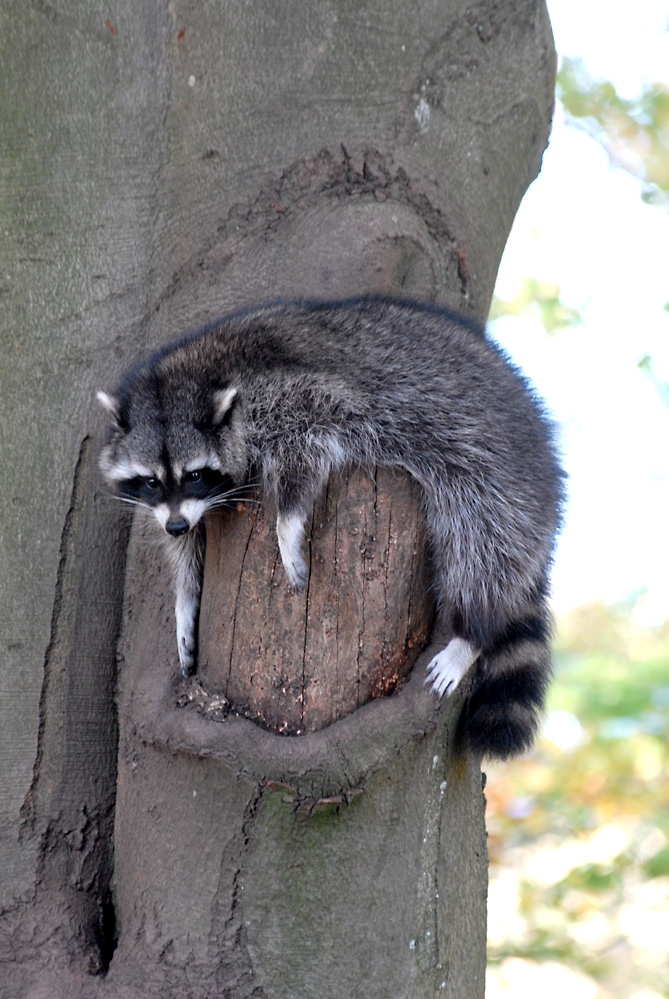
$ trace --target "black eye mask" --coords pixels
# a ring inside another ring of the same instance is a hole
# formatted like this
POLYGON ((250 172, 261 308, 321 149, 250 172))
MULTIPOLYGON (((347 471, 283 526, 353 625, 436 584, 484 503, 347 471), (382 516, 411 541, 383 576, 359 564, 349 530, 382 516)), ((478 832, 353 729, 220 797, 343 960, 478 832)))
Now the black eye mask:
POLYGON ((182 498, 204 499, 212 494, 212 492, 221 493, 233 487, 230 477, 222 474, 217 470, 207 467, 185 472, 177 491, 182 498))

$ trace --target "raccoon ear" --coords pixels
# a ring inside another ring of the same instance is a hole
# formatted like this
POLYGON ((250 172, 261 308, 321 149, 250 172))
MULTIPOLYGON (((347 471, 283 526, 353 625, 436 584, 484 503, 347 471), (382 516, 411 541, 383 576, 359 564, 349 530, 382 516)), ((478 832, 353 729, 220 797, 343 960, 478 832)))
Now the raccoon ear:
POLYGON ((238 393, 237 388, 229 387, 228 388, 214 391, 213 396, 213 410, 212 425, 216 427, 222 424, 227 416, 238 393))
POLYGON ((120 426, 121 422, 120 403, 117 398, 103 391, 98 391, 96 397, 114 423, 120 426))

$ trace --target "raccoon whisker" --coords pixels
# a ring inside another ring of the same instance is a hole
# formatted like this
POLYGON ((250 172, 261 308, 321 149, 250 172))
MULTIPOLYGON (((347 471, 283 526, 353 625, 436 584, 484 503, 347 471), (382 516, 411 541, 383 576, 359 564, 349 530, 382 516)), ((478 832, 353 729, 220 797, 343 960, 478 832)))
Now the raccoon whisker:
POLYGON ((130 497, 119 495, 110 494, 112 498, 122 502, 137 506, 146 509, 146 505, 140 501, 130 497))
POLYGON ((108 498, 117 501, 121 501, 137 503, 140 501, 127 497, 112 489, 104 489, 104 495, 108 498))
MULTIPOLYGON (((249 491, 258 488, 260 484, 259 479, 258 481, 244 482, 233 486, 226 491, 230 492, 236 492, 249 491)), ((221 484, 216 488, 220 489, 224 486, 221 484)))
POLYGON ((231 501, 240 500, 252 502, 260 502, 255 497, 255 490, 240 490, 231 490, 223 493, 213 494, 211 498, 216 501, 223 500, 225 501, 229 500, 231 501))
POLYGON ((209 495, 208 499, 217 501, 222 499, 225 500, 229 499, 242 498, 246 496, 250 496, 255 490, 255 486, 246 485, 242 485, 225 491, 213 490, 209 495))
POLYGON ((208 495, 209 497, 214 499, 225 498, 236 498, 250 496, 254 496, 255 490, 239 488, 240 489, 234 489, 221 492, 214 491, 208 495))
POLYGON ((207 509, 213 509, 219 507, 231 506, 238 502, 261 505, 261 501, 247 496, 237 496, 226 494, 207 502, 207 509))
MULTIPOLYGON (((260 487, 261 483, 260 477, 233 486, 226 490, 226 493, 233 494, 237 493, 252 492, 260 487)), ((218 494, 224 487, 223 482, 213 490, 213 494, 218 494)))

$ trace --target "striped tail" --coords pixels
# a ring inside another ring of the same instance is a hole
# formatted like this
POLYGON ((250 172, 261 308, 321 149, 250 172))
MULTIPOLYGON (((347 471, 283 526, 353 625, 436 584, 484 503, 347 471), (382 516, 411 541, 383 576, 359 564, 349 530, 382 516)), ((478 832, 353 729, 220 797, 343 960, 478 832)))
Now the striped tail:
POLYGON ((535 604, 527 615, 510 623, 482 653, 476 666, 478 675, 477 683, 463 710, 458 736, 461 743, 484 756, 505 760, 530 748, 540 725, 547 690, 552 673, 552 660, 550 647, 551 621, 546 607, 535 604))

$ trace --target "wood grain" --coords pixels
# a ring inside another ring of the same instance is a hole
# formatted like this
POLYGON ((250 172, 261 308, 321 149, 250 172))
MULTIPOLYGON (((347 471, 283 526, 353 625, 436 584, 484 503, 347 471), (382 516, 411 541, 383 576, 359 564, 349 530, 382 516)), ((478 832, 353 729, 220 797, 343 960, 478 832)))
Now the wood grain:
POLYGON ((325 727, 371 699, 391 693, 406 676, 428 639, 434 612, 424 518, 418 486, 406 475, 379 468, 371 474, 358 469, 331 479, 308 524, 306 556, 310 571, 306 590, 298 595, 290 589, 281 563, 275 531, 275 511, 270 501, 212 513, 206 519, 207 540, 199 636, 200 676, 208 691, 222 692, 236 709, 278 733, 299 734, 325 727))

